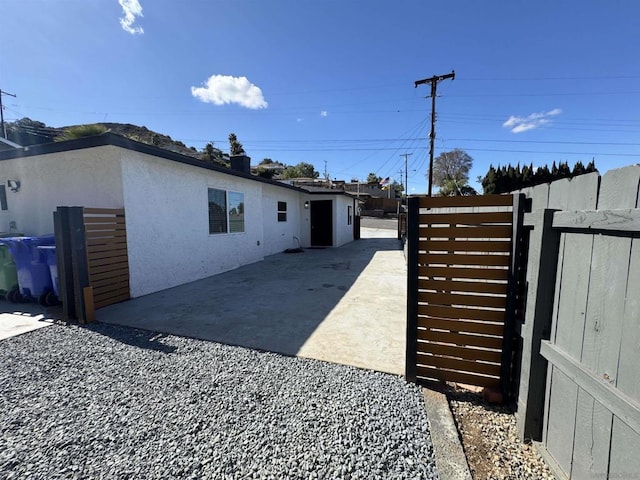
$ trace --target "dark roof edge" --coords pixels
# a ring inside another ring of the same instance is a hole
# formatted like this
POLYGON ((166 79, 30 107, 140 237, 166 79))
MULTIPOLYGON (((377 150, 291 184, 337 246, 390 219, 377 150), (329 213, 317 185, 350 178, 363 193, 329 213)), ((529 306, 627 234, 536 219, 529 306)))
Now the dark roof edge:
POLYGON ((337 195, 352 196, 349 193, 342 190, 335 190, 317 191, 313 191, 305 190, 304 187, 295 187, 301 190, 310 195, 337 195))
POLYGON ((129 139, 123 136, 108 132, 99 135, 58 142, 47 143, 10 150, 0 152, 0 161, 18 158, 28 157, 111 145, 185 164, 225 174, 300 192, 309 193, 302 188, 260 177, 198 161, 188 156, 129 139))

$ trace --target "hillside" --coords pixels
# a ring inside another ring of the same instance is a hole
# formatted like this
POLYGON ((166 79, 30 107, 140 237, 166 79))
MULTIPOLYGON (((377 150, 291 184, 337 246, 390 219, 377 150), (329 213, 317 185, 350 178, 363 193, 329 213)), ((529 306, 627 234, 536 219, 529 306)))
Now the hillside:
MULTIPOLYGON (((148 129, 144 126, 138 126, 130 124, 114 123, 99 123, 91 125, 98 125, 113 133, 126 137, 132 140, 151 145, 205 161, 212 161, 227 167, 228 156, 214 146, 211 158, 203 151, 199 151, 194 147, 188 147, 183 142, 174 140, 169 136, 158 133, 148 129)), ((6 122, 7 138, 13 142, 23 146, 28 146, 56 141, 67 128, 78 127, 74 125, 62 127, 50 127, 43 123, 25 117, 14 122, 6 122)))

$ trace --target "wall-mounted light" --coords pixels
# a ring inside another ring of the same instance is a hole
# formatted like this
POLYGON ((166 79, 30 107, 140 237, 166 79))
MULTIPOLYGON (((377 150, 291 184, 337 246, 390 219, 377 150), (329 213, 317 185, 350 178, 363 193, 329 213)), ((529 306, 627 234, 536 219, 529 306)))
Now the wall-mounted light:
POLYGON ((307 209, 309 208, 309 201, 305 201, 304 204, 304 208, 307 209))
POLYGON ((20 189, 20 185, 21 185, 20 181, 14 180, 8 180, 7 183, 8 188, 10 188, 12 192, 18 192, 20 189))

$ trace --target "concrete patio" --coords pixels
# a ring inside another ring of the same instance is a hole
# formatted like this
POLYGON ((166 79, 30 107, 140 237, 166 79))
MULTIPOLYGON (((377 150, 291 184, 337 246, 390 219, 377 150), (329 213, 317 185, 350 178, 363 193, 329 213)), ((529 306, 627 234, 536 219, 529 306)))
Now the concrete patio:
POLYGON ((406 265, 403 252, 394 230, 379 228, 362 228, 362 239, 339 248, 307 249, 302 253, 273 255, 260 262, 205 279, 101 309, 97 313, 97 321, 292 355, 316 359, 396 374, 404 374, 406 302, 406 265))

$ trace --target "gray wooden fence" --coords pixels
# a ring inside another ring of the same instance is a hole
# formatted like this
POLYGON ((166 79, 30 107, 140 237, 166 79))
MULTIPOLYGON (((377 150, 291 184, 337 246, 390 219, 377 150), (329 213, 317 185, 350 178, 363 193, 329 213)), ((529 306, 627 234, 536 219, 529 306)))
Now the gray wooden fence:
POLYGON ((540 450, 559 476, 573 479, 640 478, 640 206, 639 202, 640 164, 608 172, 602 177, 595 173, 523 190, 533 204, 524 221, 529 230, 529 253, 527 269, 527 298, 524 322, 521 326, 522 349, 518 403, 518 424, 521 437, 539 441, 540 450))

